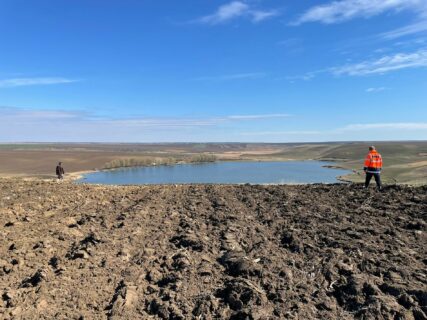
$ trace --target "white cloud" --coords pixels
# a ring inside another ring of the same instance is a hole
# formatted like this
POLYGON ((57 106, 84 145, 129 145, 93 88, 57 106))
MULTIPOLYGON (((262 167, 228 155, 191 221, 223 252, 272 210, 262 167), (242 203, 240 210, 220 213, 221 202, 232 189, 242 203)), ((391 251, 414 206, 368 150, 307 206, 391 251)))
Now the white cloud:
POLYGON ((380 35, 383 39, 387 39, 387 40, 399 38, 405 36, 427 31, 427 20, 423 20, 397 29, 384 33, 380 35))
POLYGON ((121 119, 99 120, 95 120, 93 124, 108 124, 109 126, 122 127, 129 127, 150 128, 173 128, 196 127, 213 126, 217 124, 221 119, 205 118, 207 119, 199 118, 140 118, 138 119, 121 119))
POLYGON ((249 73, 242 73, 230 74, 214 76, 209 76, 201 77, 193 79, 193 80, 198 81, 219 81, 240 80, 249 80, 262 78, 266 76, 266 74, 261 72, 253 72, 249 73))
POLYGON ((5 122, 16 121, 23 121, 58 120, 67 120, 78 119, 85 115, 83 112, 75 111, 51 110, 36 110, 20 108, 6 107, 0 107, 1 120, 5 122))
POLYGON ((49 110, 37 110, 21 108, 5 107, 0 107, 0 127, 2 123, 18 123, 31 121, 39 123, 46 121, 49 122, 56 120, 60 121, 101 123, 114 126, 167 127, 185 127, 214 126, 226 122, 254 121, 261 120, 290 117, 290 114, 259 114, 231 115, 212 117, 157 117, 141 117, 118 119, 112 119, 97 117, 83 112, 75 111, 49 110))
POLYGON ((391 129, 396 130, 394 129, 403 130, 427 130, 427 122, 410 122, 406 123, 380 123, 358 124, 351 124, 337 130, 342 131, 361 131, 371 129, 391 129))
POLYGON ((253 114, 195 117, 140 117, 116 119, 99 117, 95 115, 79 111, 45 110, 37 110, 20 108, 0 107, 0 141, 8 142, 15 141, 115 141, 128 142, 149 141, 153 142, 168 141, 201 141, 206 140, 215 141, 216 136, 226 140, 230 138, 228 130, 234 130, 244 123, 256 126, 259 123, 264 123, 276 118, 280 119, 290 116, 286 114, 253 114))
POLYGON ((263 119, 282 118, 286 118, 292 116, 289 114, 257 114, 255 115, 232 115, 227 117, 228 119, 233 120, 258 120, 263 119))
POLYGON ((372 134, 375 132, 376 140, 381 141, 416 140, 425 140, 427 137, 427 122, 413 122, 401 123, 397 122, 395 123, 376 123, 350 124, 344 127, 321 130, 305 130, 302 128, 299 130, 288 130, 252 131, 240 132, 239 135, 251 141, 273 141, 282 142, 286 141, 291 142, 311 142, 334 141, 368 141, 372 139, 372 134))
POLYGON ((233 1, 228 4, 222 5, 218 9, 214 14, 203 17, 199 19, 200 22, 210 24, 215 24, 222 23, 243 15, 246 14, 250 7, 246 4, 238 1, 233 1))
POLYGON ((24 86, 45 85, 60 84, 76 82, 79 80, 67 79, 68 78, 55 77, 44 77, 42 78, 20 78, 6 79, 0 80, 0 88, 17 87, 24 86))
POLYGON ((218 117, 192 118, 168 118, 164 117, 152 118, 123 119, 105 121, 114 126, 128 126, 151 127, 169 127, 167 128, 193 127, 214 126, 229 122, 255 121, 260 120, 265 120, 277 118, 286 118, 292 116, 288 114, 252 114, 248 115, 233 115, 218 117))
POLYGON ((297 135, 318 135, 323 133, 322 131, 306 130, 296 130, 292 131, 260 131, 246 132, 242 132, 241 135, 248 136, 276 136, 297 135))
POLYGON ((370 87, 372 88, 367 88, 365 91, 368 93, 374 93, 383 91, 387 89, 386 87, 370 87))
POLYGON ((336 137, 343 135, 345 133, 352 133, 356 134, 359 132, 365 132, 371 130, 381 130, 385 131, 394 130, 409 131, 407 132, 416 131, 423 131, 427 130, 427 123, 408 122, 409 123, 378 123, 356 124, 350 124, 344 127, 327 130, 306 130, 270 131, 255 131, 243 132, 239 135, 246 136, 271 136, 280 137, 293 136, 293 135, 302 137, 303 136, 330 136, 331 141, 340 140, 342 139, 336 137))
POLYGON ((279 14, 278 10, 261 10, 253 9, 247 4, 243 2, 239 1, 233 1, 219 7, 215 13, 200 18, 195 21, 197 22, 211 25, 215 25, 227 22, 240 17, 245 17, 249 19, 254 23, 263 21, 279 14))
POLYGON ((326 24, 338 23, 352 19, 361 17, 365 18, 377 15, 389 11, 398 11, 406 9, 412 10, 418 13, 423 13, 427 6, 425 0, 342 0, 340 1, 334 1, 327 4, 315 6, 307 10, 294 24, 297 25, 308 22, 320 22, 326 24))
POLYGON ((255 114, 231 115, 193 118, 187 117, 145 117, 122 119, 103 118, 81 111, 43 110, 0 107, 0 141, 5 142, 19 141, 74 142, 82 141, 89 142, 195 142, 223 141, 260 142, 335 141, 366 140, 371 138, 374 131, 378 140, 427 139, 427 122, 419 122, 372 123, 350 124, 340 128, 321 130, 301 125, 296 130, 281 130, 273 126, 264 131, 259 130, 259 124, 267 125, 271 119, 282 119, 290 116, 286 114, 255 114), (241 124, 248 124, 255 129, 246 132, 240 129, 249 127, 241 124))
POLYGON ((423 67, 427 67, 427 49, 423 49, 418 51, 410 53, 399 53, 382 57, 376 60, 366 61, 354 64, 350 64, 330 69, 333 74, 338 75, 361 76, 373 74, 380 74, 407 68, 423 67))
POLYGON ((260 22, 272 17, 279 15, 279 12, 276 10, 262 11, 256 10, 250 12, 252 16, 252 21, 255 22, 260 22))
MULTIPOLYGON (((302 75, 283 78, 290 81, 291 83, 297 80, 302 80, 307 81, 311 80, 320 74, 332 74, 336 76, 365 76, 369 75, 382 74, 403 69, 412 68, 420 68, 427 67, 427 47, 414 52, 404 53, 399 53, 388 55, 375 59, 368 60, 357 63, 348 64, 340 66, 327 68, 305 73, 302 75)), ((388 89, 384 87, 378 88, 370 88, 366 89, 366 92, 378 92, 388 89)))
POLYGON ((317 74, 324 72, 324 70, 320 70, 318 71, 308 72, 302 75, 294 76, 290 76, 284 78, 292 83, 297 80, 309 81, 315 78, 317 74))

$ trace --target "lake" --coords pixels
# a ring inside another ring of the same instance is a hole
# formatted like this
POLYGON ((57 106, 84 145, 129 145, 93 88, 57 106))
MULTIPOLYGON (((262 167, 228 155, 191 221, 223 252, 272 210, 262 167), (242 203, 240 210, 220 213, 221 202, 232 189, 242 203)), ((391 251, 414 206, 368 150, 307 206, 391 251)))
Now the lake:
POLYGON ((100 171, 87 174, 77 182, 84 183, 99 184, 122 185, 147 184, 179 184, 202 183, 229 184, 240 184, 244 183, 257 184, 294 184, 317 183, 338 183, 337 177, 343 175, 351 173, 351 171, 340 169, 325 168, 324 165, 333 165, 333 163, 314 161, 259 162, 247 161, 223 162, 219 162, 196 164, 182 164, 171 166, 160 166, 125 168, 110 170, 100 171))

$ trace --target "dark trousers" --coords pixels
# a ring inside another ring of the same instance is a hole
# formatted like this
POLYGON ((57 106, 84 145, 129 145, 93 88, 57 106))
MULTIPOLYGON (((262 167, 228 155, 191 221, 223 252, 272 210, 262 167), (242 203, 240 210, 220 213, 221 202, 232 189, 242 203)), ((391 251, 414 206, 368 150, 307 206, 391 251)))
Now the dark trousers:
POLYGON ((380 173, 374 173, 366 172, 365 188, 366 186, 367 188, 373 175, 374 177, 378 188, 381 188, 382 186, 381 182, 380 173))

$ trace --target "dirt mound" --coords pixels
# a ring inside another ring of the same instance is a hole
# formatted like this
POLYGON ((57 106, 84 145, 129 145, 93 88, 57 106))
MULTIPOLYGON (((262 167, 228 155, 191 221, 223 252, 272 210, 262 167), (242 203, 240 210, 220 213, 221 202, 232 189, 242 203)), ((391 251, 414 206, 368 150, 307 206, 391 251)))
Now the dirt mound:
POLYGON ((110 187, 48 182, 27 182, 19 180, 0 180, 0 319, 417 319, 427 319, 427 235, 427 187, 414 188, 393 186, 378 194, 374 189, 366 190, 357 185, 266 186, 231 186, 209 185, 110 187))

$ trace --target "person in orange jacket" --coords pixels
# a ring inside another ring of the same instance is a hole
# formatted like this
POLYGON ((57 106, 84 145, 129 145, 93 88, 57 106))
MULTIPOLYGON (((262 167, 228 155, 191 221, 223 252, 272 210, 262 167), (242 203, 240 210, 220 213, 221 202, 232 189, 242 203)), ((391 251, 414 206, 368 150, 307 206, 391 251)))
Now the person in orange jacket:
POLYGON ((364 171, 366 175, 365 186, 366 189, 369 185, 372 176, 374 177, 378 188, 380 190, 382 189, 382 185, 380 175, 382 168, 383 163, 381 155, 377 152, 375 147, 374 146, 370 146, 369 148, 369 152, 365 159, 364 166, 364 171))

